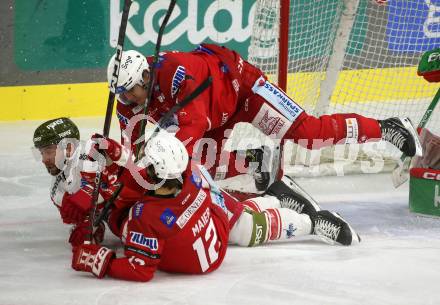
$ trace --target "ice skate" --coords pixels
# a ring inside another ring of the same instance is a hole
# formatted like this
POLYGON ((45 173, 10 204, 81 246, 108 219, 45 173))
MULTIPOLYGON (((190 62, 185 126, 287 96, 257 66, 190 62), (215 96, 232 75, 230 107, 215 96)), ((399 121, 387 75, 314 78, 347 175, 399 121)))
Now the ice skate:
POLYGON ((265 191, 269 185, 271 178, 271 173, 269 172, 269 168, 270 154, 269 149, 265 147, 260 148, 247 150, 246 153, 246 159, 250 162, 254 162, 258 164, 252 174, 254 178, 255 182, 256 189, 259 191, 265 191))
POLYGON ((276 181, 269 187, 265 194, 277 197, 280 201, 281 208, 287 208, 295 211, 298 213, 303 213, 308 215, 312 218, 316 216, 317 211, 321 208, 307 199, 299 193, 294 191, 287 185, 282 181, 276 181))
POLYGON ((313 219, 314 225, 313 233, 318 236, 324 241, 331 244, 352 245, 360 242, 360 237, 353 229, 339 214, 330 212, 331 211, 323 210, 317 212, 317 216, 313 219))
POLYGON ((415 155, 422 156, 422 147, 420 142, 416 131, 411 122, 409 118, 402 118, 394 117, 379 121, 381 127, 382 135, 382 139, 394 145, 406 155, 410 157, 415 155))

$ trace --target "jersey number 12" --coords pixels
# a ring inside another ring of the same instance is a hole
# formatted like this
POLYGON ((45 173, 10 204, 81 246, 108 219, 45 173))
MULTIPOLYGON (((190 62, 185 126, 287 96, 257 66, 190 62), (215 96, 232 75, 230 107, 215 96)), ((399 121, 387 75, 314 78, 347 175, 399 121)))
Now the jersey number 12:
POLYGON ((197 253, 201 268, 202 272, 208 270, 210 264, 213 264, 218 258, 218 253, 215 248, 217 241, 217 233, 212 218, 211 218, 208 226, 205 232, 204 241, 202 240, 202 236, 197 239, 193 244, 193 248, 197 253), (208 254, 208 258, 207 256, 205 243, 207 244, 209 241, 208 254), (209 262, 207 261, 209 256, 209 262), (209 242, 210 238, 212 240, 209 242))

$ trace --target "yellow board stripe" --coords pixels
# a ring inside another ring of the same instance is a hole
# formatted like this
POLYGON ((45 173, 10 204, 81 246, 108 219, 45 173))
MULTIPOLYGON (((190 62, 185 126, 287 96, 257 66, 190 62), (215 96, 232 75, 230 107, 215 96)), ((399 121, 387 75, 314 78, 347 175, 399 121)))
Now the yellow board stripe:
MULTIPOLYGON (((0 87, 0 94, 3 100, 0 121, 33 120, 43 120, 63 116, 74 117, 101 116, 105 115, 108 93, 107 83, 91 83, 73 84, 0 87)), ((347 103, 378 102, 427 98, 434 97, 439 85, 435 83, 429 83, 417 75, 415 66, 408 68, 367 69, 359 70, 349 70, 341 72, 330 102, 341 104, 347 103)), ((287 82, 291 85, 286 92, 299 103, 303 104, 306 100, 316 100, 320 93, 310 89, 319 87, 319 83, 324 74, 310 72, 289 74, 287 82)))
POLYGON ((0 94, 3 100, 2 107, 0 114, 0 121, 33 120, 41 120, 64 116, 73 117, 96 116, 104 116, 106 110, 109 90, 106 83, 85 83, 81 84, 43 85, 4 87, 0 87, 0 94))
MULTIPOLYGON (((406 67, 404 68, 370 69, 348 70, 341 71, 331 98, 331 103, 336 104, 382 102, 401 100, 401 101, 428 98, 433 98, 440 84, 435 83, 429 83, 421 77, 417 75, 417 67, 406 67)), ((288 83, 287 94, 293 98, 300 104, 316 102, 319 96, 319 86, 321 81, 326 75, 321 72, 302 72, 288 74, 288 83)))

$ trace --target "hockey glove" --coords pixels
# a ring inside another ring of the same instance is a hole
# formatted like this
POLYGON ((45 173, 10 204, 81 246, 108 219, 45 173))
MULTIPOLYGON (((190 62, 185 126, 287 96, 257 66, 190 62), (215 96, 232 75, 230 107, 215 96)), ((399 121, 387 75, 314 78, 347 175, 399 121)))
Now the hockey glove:
POLYGON ((105 153, 112 161, 121 166, 125 165, 130 157, 130 150, 123 146, 113 139, 107 138, 99 134, 95 134, 90 138, 95 144, 92 148, 92 153, 90 153, 91 157, 95 159, 94 156, 96 152, 100 150, 105 152, 105 153))
MULTIPOLYGON (((72 230, 69 238, 69 242, 73 247, 77 247, 83 244, 88 239, 91 234, 89 221, 87 220, 75 226, 72 230)), ((101 222, 94 233, 92 237, 92 243, 97 244, 101 243, 104 238, 105 229, 105 225, 101 222)))
POLYGON ((66 193, 63 198, 61 206, 59 210, 61 216, 64 223, 69 224, 77 224, 82 222, 88 214, 91 207, 91 200, 89 195, 86 190, 81 189, 74 194, 70 194, 66 193))
POLYGON ((97 245, 90 244, 88 245, 82 245, 73 249, 72 266, 73 270, 79 271, 90 272, 98 278, 103 278, 105 275, 110 262, 115 256, 115 252, 105 247, 97 245))

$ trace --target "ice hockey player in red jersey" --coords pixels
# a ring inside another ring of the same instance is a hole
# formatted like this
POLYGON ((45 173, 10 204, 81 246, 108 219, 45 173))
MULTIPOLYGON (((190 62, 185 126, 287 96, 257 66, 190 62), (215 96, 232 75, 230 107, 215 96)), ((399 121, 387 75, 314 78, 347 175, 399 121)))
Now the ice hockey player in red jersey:
POLYGON ((177 138, 166 132, 161 132, 146 143, 145 156, 140 162, 146 167, 150 177, 154 180, 155 186, 144 195, 141 200, 132 206, 127 217, 120 227, 120 235, 124 242, 124 257, 116 258, 114 251, 103 246, 87 244, 73 248, 72 268, 78 271, 90 272, 100 279, 106 275, 116 278, 135 281, 149 281, 157 269, 169 272, 200 274, 213 271, 219 267, 225 256, 228 242, 243 246, 255 246, 269 241, 282 240, 294 240, 296 236, 315 235, 328 242, 349 245, 359 242, 359 237, 349 225, 339 215, 325 211, 321 211, 319 207, 293 191, 281 181, 274 183, 264 196, 240 203, 226 193, 218 188, 209 174, 203 167, 196 164, 187 165, 189 158, 185 147, 177 138))
POLYGON ((122 227, 121 232, 122 237, 125 241, 125 257, 115 258, 112 250, 96 245, 83 245, 74 249, 72 266, 75 270, 88 271, 99 277, 106 275, 121 279, 137 281, 149 281, 153 276, 156 269, 171 272, 176 272, 194 274, 208 273, 218 268, 223 260, 226 252, 229 234, 229 225, 227 213, 221 206, 212 200, 209 188, 201 187, 200 181, 194 179, 191 174, 191 170, 185 171, 188 165, 188 155, 184 146, 177 138, 164 131, 148 141, 146 145, 144 162, 150 176, 156 184, 154 188, 146 193, 139 202, 130 209, 129 215, 122 227))
MULTIPOLYGON (((88 160, 86 152, 87 148, 81 149, 80 144, 80 135, 79 130, 73 121, 68 118, 63 117, 46 121, 36 128, 33 138, 34 146, 38 153, 49 174, 53 176, 53 181, 50 190, 50 197, 52 202, 58 209, 64 223, 73 225, 69 240, 73 247, 83 243, 85 238, 89 233, 89 227, 87 217, 91 204, 91 196, 94 186, 94 179, 97 168, 92 162, 88 160)), ((98 203, 102 203, 104 199, 108 199, 118 185, 116 178, 118 168, 116 164, 105 168, 103 172, 103 176, 98 203)), ((105 228, 102 223, 96 231, 94 237, 98 241, 102 240, 105 228)))
MULTIPOLYGON (((148 109, 148 114, 155 122, 174 105, 190 94, 210 76, 213 83, 191 102, 175 114, 173 122, 178 128, 177 137, 185 143, 191 158, 197 158, 193 151, 202 154, 202 163, 209 155, 215 159, 214 165, 207 168, 216 180, 237 175, 242 170, 234 166, 237 155, 224 153, 223 143, 229 132, 237 122, 248 122, 268 136, 281 140, 291 140, 311 148, 318 148, 328 145, 342 143, 362 143, 367 141, 383 139, 393 144, 409 157, 422 152, 414 129, 408 118, 393 118, 378 120, 351 113, 326 115, 315 117, 307 114, 298 104, 275 85, 268 81, 266 75, 260 70, 246 61, 236 52, 220 46, 209 44, 203 44, 191 52, 170 52, 162 53, 154 69, 155 75, 151 102, 148 109), (214 140, 216 147, 210 146, 207 153, 201 153, 201 148, 193 148, 202 137, 214 140)), ((134 123, 138 121, 137 115, 141 114, 148 94, 146 88, 152 63, 152 57, 146 58, 136 50, 123 51, 116 92, 118 102, 117 113, 122 131, 126 130, 130 122, 134 123)), ((248 150, 246 154, 249 161, 256 161, 258 165, 254 173, 257 189, 266 190, 270 180, 264 156, 265 148, 248 150)), ((129 141, 133 143, 140 137, 136 126, 129 134, 122 132, 123 143, 129 141)), ((115 56, 108 63, 108 79, 110 84, 115 63, 115 56)))

